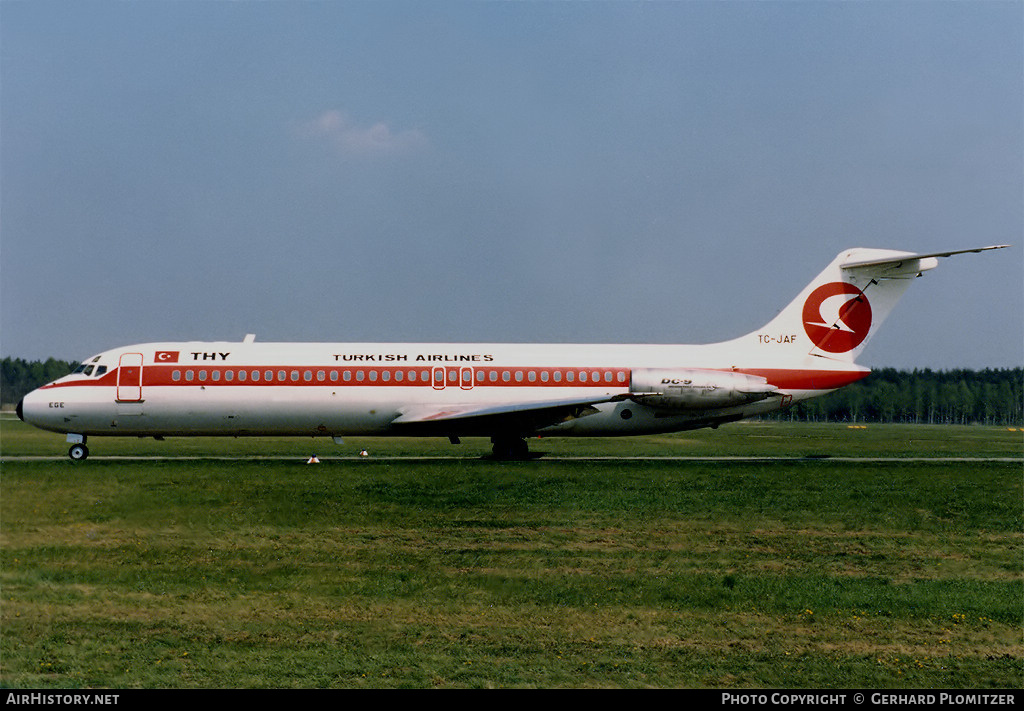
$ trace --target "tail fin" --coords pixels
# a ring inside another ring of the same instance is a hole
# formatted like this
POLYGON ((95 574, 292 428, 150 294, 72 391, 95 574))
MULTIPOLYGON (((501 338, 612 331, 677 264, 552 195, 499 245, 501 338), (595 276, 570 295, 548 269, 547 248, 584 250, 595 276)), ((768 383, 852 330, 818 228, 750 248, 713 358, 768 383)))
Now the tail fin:
POLYGON ((1007 244, 973 249, 939 253, 919 254, 899 251, 858 248, 844 251, 801 292, 780 314, 762 329, 740 339, 746 352, 756 348, 763 355, 771 353, 790 362, 795 358, 822 358, 841 363, 853 363, 903 294, 912 280, 938 265, 938 258, 957 254, 1003 248, 1007 244))

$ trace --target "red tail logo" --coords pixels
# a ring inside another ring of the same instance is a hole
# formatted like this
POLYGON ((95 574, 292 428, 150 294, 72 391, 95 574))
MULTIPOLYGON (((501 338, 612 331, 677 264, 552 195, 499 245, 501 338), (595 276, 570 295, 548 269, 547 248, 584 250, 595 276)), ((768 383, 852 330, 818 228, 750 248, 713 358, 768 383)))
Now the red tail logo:
POLYGON ((840 282, 830 282, 817 287, 806 300, 803 309, 803 322, 805 331, 813 343, 819 348, 830 353, 845 353, 854 349, 862 343, 869 333, 872 321, 872 312, 870 304, 862 291, 851 284, 840 282))

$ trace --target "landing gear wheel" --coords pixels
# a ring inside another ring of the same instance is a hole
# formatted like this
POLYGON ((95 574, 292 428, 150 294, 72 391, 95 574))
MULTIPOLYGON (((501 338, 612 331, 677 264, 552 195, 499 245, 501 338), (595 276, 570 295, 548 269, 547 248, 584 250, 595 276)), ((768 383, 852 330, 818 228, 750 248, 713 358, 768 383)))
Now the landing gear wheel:
POLYGON ((528 459, 530 456, 528 445, 525 439, 517 438, 492 438, 492 446, 493 458, 500 460, 519 460, 528 459))
POLYGON ((85 460, 88 456, 89 451, 87 446, 84 444, 74 444, 69 448, 68 453, 69 457, 74 461, 80 461, 85 460))

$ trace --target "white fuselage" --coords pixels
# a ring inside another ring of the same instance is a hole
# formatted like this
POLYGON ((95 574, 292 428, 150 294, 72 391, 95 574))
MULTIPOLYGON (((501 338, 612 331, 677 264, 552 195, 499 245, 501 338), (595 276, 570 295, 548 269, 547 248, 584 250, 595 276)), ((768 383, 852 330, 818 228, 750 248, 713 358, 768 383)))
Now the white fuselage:
POLYGON ((169 436, 176 435, 293 435, 316 436, 372 435, 499 436, 508 422, 491 425, 485 419, 445 419, 443 415, 455 407, 480 412, 487 408, 575 401, 594 403, 589 413, 515 435, 625 435, 679 430, 757 415, 836 388, 865 376, 866 369, 848 367, 810 370, 779 367, 743 368, 715 346, 595 345, 242 343, 211 343, 150 343, 109 351, 86 361, 87 370, 70 375, 28 394, 21 405, 24 420, 48 430, 85 435, 169 436), (735 370, 763 378, 779 391, 777 396, 749 402, 718 402, 708 393, 708 407, 697 405, 680 409, 649 407, 641 398, 630 399, 634 378, 639 371, 687 372, 691 369, 727 375, 735 370), (411 423, 395 422, 396 418, 418 412, 424 415, 411 423))

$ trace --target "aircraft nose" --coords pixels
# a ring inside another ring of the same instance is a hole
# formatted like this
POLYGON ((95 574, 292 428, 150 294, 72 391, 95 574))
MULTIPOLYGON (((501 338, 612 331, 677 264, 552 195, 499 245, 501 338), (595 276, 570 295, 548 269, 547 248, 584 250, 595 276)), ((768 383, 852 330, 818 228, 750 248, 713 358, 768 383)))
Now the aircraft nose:
POLYGON ((24 398, 19 400, 16 406, 16 413, 19 419, 24 422, 24 398))

